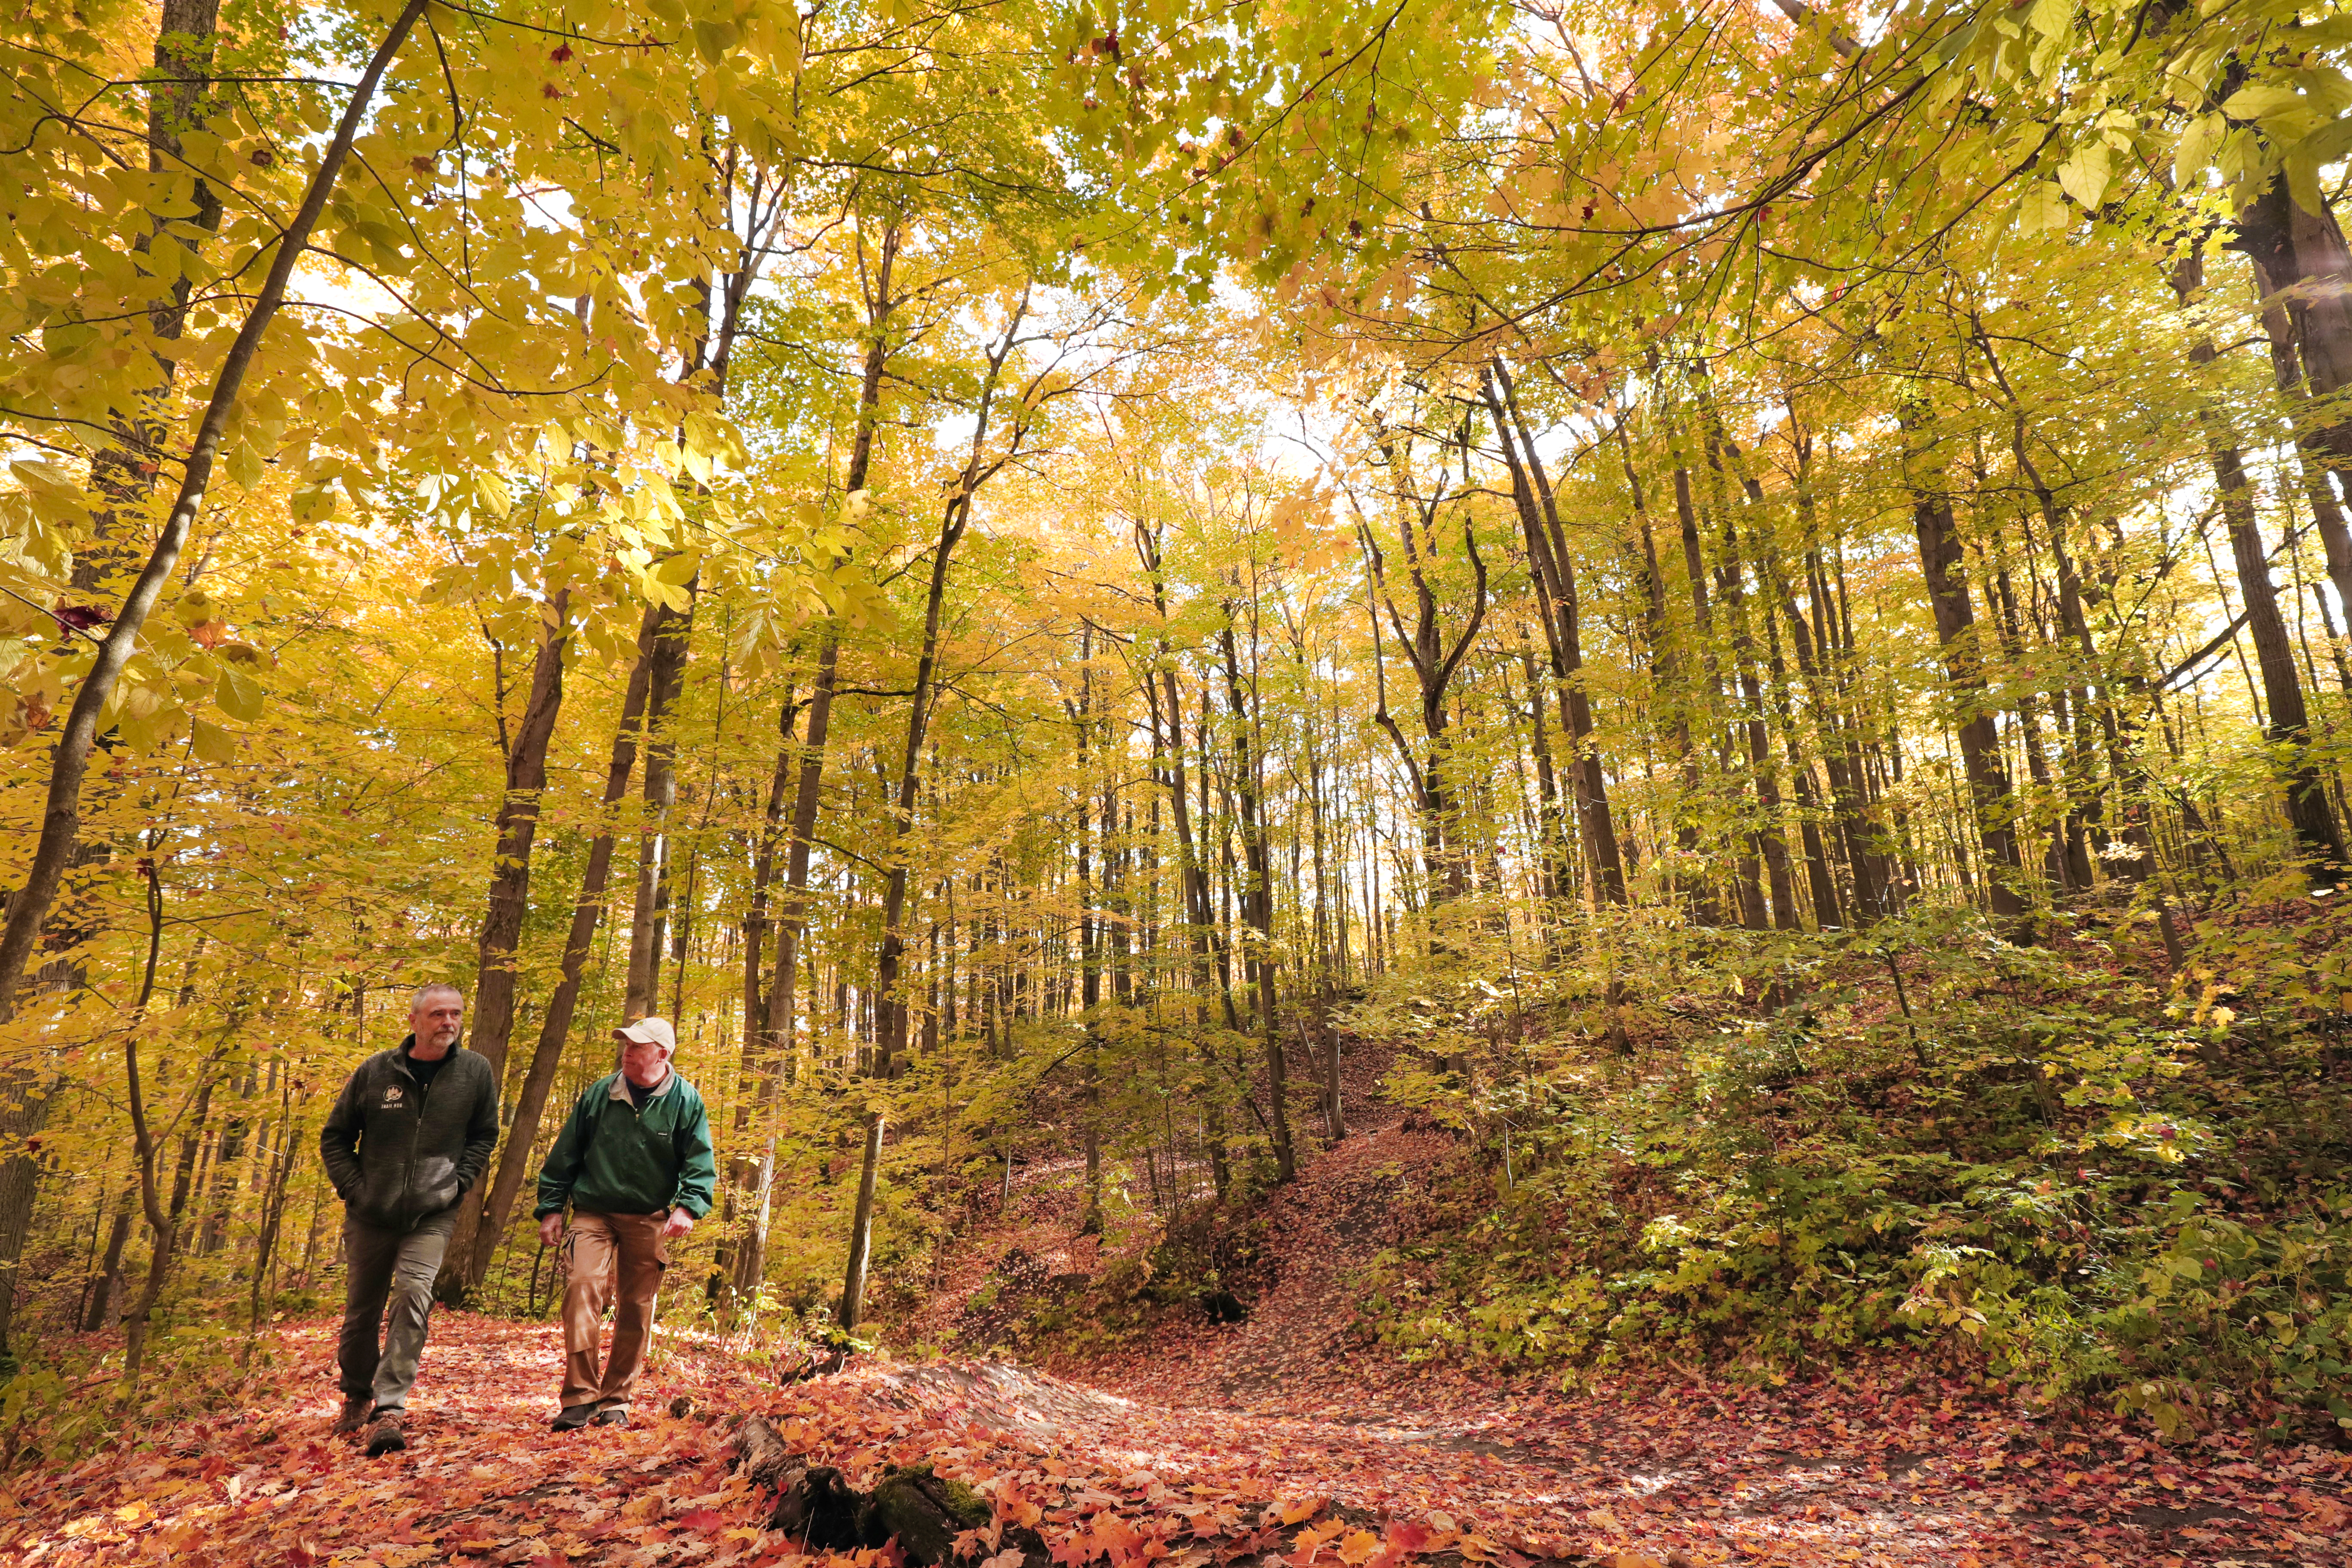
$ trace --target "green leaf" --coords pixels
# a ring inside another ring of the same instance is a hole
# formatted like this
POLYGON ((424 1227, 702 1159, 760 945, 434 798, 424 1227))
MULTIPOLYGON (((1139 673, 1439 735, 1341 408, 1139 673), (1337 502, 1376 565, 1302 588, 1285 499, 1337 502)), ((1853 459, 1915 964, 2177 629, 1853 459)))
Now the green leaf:
POLYGON ((2284 169, 2294 200, 2307 212, 2315 213, 2326 210, 2319 179, 2321 169, 2342 159, 2352 148, 2352 120, 2336 120, 2303 138, 2285 154, 2284 169))
POLYGON ((724 22, 696 21, 692 29, 697 51, 707 64, 716 66, 720 62, 726 52, 737 40, 737 30, 731 24, 724 22))
POLYGON ((2227 118, 2217 111, 2192 118, 2177 146, 2173 165, 2175 184, 2185 189, 2196 184, 2206 170, 2228 129, 2227 118))
POLYGON ((2292 88, 2266 83, 2248 86, 2232 94, 2221 106, 2223 114, 2235 121, 2261 121, 2303 106, 2302 96, 2292 88))

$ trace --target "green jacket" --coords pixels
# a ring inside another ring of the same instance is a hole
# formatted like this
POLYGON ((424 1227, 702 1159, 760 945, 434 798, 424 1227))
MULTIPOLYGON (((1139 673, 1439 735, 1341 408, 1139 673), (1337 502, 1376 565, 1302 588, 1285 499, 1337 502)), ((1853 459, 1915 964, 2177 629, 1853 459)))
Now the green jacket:
POLYGON ((582 1092, 541 1171, 536 1216, 562 1212, 567 1203, 583 1212, 645 1215, 678 1206, 698 1219, 712 1205, 716 1178, 714 1152, 705 1104, 698 1092, 674 1069, 640 1110, 632 1101, 623 1074, 614 1071, 582 1092))

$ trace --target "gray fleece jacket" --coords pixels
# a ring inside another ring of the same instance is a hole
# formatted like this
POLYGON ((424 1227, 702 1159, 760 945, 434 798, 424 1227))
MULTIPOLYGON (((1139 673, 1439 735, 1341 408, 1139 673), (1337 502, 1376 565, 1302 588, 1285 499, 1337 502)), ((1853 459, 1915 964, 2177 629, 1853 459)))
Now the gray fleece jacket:
POLYGON ((401 1047, 369 1058, 353 1071, 327 1118, 320 1133, 320 1152, 330 1180, 351 1216, 372 1226, 403 1232, 456 1205, 482 1176, 499 1135, 499 1085, 485 1057, 457 1047, 423 1085, 405 1056, 413 1035, 401 1047))

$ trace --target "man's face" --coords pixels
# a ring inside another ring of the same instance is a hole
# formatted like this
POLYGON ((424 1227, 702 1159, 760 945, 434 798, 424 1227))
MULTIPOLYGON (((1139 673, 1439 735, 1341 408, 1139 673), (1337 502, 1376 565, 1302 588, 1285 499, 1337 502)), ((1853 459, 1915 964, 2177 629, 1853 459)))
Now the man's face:
POLYGON ((625 1043, 623 1057, 623 1068, 629 1080, 642 1089, 657 1086, 667 1075, 672 1050, 656 1043, 643 1043, 632 1040, 625 1043))
POLYGON ((429 1055, 446 1049, 455 1044, 459 1035, 463 1015, 463 1000, 453 993, 437 991, 429 994, 414 1006, 409 1016, 410 1027, 418 1046, 429 1055))

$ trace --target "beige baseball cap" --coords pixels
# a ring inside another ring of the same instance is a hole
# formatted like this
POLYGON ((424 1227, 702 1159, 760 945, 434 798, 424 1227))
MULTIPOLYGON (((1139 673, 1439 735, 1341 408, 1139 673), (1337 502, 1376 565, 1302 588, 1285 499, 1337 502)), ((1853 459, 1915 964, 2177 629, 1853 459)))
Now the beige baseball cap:
POLYGON ((658 1045, 674 1054, 677 1044, 674 1030, 668 1020, 657 1016, 649 1016, 615 1029, 614 1033, 615 1039, 635 1043, 658 1045))

